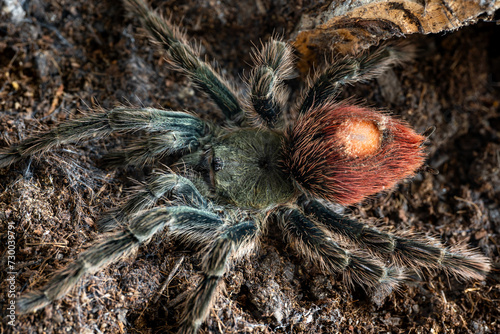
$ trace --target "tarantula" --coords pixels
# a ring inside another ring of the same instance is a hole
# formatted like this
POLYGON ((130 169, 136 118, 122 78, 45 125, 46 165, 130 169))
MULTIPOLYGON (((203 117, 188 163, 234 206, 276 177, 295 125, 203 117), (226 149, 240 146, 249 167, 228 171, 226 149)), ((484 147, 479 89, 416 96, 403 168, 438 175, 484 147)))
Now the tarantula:
POLYGON ((0 167, 6 167, 30 155, 45 152, 58 145, 109 135, 113 132, 144 132, 148 136, 108 157, 111 162, 138 165, 150 164, 166 156, 177 159, 167 171, 155 174, 121 206, 106 214, 98 223, 107 236, 79 255, 78 259, 59 272, 43 288, 21 295, 17 305, 20 313, 37 310, 68 293, 81 277, 125 256, 164 229, 182 241, 203 247, 202 278, 185 302, 180 333, 195 333, 206 318, 218 287, 231 262, 254 250, 269 223, 278 224, 286 240, 300 253, 326 271, 343 272, 348 284, 356 283, 371 291, 386 294, 405 281, 408 273, 441 268, 462 278, 483 279, 490 269, 490 261, 478 252, 462 247, 445 247, 432 238, 388 233, 336 213, 331 203, 348 206, 376 193, 393 188, 400 181, 411 177, 422 168, 425 159, 424 144, 428 134, 418 134, 405 123, 388 114, 348 103, 334 101, 343 86, 372 78, 403 59, 404 55, 398 47, 385 47, 355 59, 342 59, 329 66, 312 80, 297 111, 299 116, 293 125, 287 126, 282 115, 287 100, 283 81, 292 75, 292 49, 287 43, 272 39, 254 54, 255 66, 248 79, 249 96, 243 105, 227 84, 185 39, 178 28, 154 12, 141 0, 123 0, 129 11, 139 18, 152 40, 163 47, 166 58, 172 66, 185 74, 221 109, 227 120, 225 127, 203 121, 193 113, 150 108, 120 107, 61 124, 52 130, 0 151, 0 167), (161 199, 167 204, 157 205, 161 199))

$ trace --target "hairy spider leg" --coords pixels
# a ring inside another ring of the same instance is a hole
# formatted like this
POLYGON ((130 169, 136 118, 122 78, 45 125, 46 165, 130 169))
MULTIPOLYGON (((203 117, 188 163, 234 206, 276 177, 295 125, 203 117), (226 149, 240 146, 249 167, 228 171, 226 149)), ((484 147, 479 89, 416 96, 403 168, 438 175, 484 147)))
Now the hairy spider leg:
POLYGON ((143 184, 139 185, 124 204, 107 212, 105 215, 98 220, 97 224, 101 232, 106 232, 114 230, 122 225, 129 220, 128 218, 141 211, 151 209, 161 198, 165 198, 170 201, 169 205, 185 205, 204 209, 208 209, 208 204, 206 200, 190 180, 182 176, 172 173, 155 173, 143 184))
POLYGON ((248 103, 268 128, 274 128, 279 120, 280 116, 285 104, 288 93, 282 81, 291 77, 293 67, 291 46, 279 40, 272 39, 263 46, 260 51, 254 51, 253 56, 255 66, 248 79, 250 94, 248 103))
POLYGON ((374 253, 390 258, 392 262, 399 266, 412 268, 418 274, 424 268, 430 270, 441 268, 450 273, 463 278, 483 280, 490 270, 490 260, 478 252, 462 247, 446 248, 438 241, 429 237, 417 237, 413 235, 409 238, 383 232, 352 219, 347 218, 334 212, 319 202, 314 200, 301 201, 301 207, 307 216, 323 225, 330 231, 345 238, 350 241, 357 244, 374 253))
POLYGON ((186 302, 182 319, 183 324, 178 333, 187 334, 195 334, 208 315, 218 286, 232 259, 238 258, 252 250, 254 248, 261 231, 255 222, 246 220, 229 227, 218 236, 207 248, 203 261, 202 271, 203 277, 201 282, 194 290, 186 302))
POLYGON ((199 87, 199 89, 209 96, 223 112, 227 119, 237 122, 241 121, 243 115, 243 111, 237 98, 230 88, 230 85, 207 63, 200 59, 199 52, 189 45, 183 33, 181 33, 177 27, 173 26, 170 22, 154 11, 144 2, 140 0, 123 0, 128 11, 138 16, 144 29, 148 32, 153 42, 160 44, 165 51, 165 58, 172 64, 174 68, 182 72, 199 87))
POLYGON ((347 284, 351 286, 354 282, 369 289, 385 290, 388 293, 398 286, 405 278, 404 273, 396 267, 386 267, 381 261, 377 260, 358 252, 352 252, 344 249, 335 242, 327 231, 313 221, 308 218, 298 209, 291 208, 277 210, 282 218, 278 220, 280 226, 284 233, 287 242, 301 254, 305 256, 311 261, 327 272, 343 272, 347 284))
POLYGON ((157 132, 190 133, 191 137, 200 138, 204 136, 206 130, 204 122, 195 116, 184 112, 163 110, 148 108, 116 108, 109 111, 96 113, 90 116, 62 123, 55 128, 36 137, 29 138, 10 148, 0 150, 0 168, 8 166, 25 157, 38 153, 46 152, 56 146, 76 142, 89 138, 98 138, 107 136, 113 132, 129 132, 142 130, 148 132, 157 132))
POLYGON ((158 159, 165 157, 194 151, 200 147, 199 135, 193 134, 189 129, 185 131, 153 132, 143 138, 135 138, 132 143, 123 149, 111 152, 105 155, 102 159, 102 163, 107 167, 116 168, 129 165, 138 166, 144 166, 152 163, 158 159))
POLYGON ((150 210, 140 215, 130 223, 130 225, 122 230, 109 234, 90 248, 79 255, 78 259, 54 275, 45 286, 37 290, 21 295, 17 301, 18 312, 22 314, 39 309, 64 296, 75 286, 81 277, 88 273, 92 273, 128 255, 142 244, 149 241, 154 234, 168 227, 171 235, 192 244, 207 244, 212 241, 218 230, 224 223, 216 214, 205 211, 183 206, 175 207, 162 207, 150 210))
POLYGON ((299 110, 300 114, 306 113, 310 110, 315 109, 323 105, 332 101, 340 92, 345 85, 350 85, 357 82, 369 80, 379 76, 390 68, 391 66, 409 61, 413 56, 413 51, 409 46, 396 44, 392 45, 383 45, 373 52, 365 53, 356 59, 352 59, 346 57, 336 61, 327 67, 324 71, 319 73, 312 81, 301 106, 299 110))

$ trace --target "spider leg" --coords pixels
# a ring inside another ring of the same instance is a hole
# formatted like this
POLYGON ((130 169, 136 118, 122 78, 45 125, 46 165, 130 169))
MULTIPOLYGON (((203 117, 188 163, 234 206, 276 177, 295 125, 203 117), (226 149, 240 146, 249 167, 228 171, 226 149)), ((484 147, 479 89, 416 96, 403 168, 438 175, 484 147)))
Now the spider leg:
POLYGON ((197 136, 189 132, 179 131, 170 131, 168 132, 157 132, 151 133, 145 138, 139 139, 135 139, 133 144, 124 149, 112 152, 106 155, 101 161, 108 167, 120 167, 126 165, 144 166, 153 163, 156 159, 160 159, 165 156, 170 156, 194 151, 201 146, 197 136))
POLYGON ((413 55, 413 50, 407 46, 397 45, 382 46, 373 52, 363 54, 356 59, 348 58, 341 59, 328 66, 324 71, 314 78, 311 86, 307 92, 299 111, 301 114, 309 111, 329 102, 339 94, 343 86, 357 82, 370 80, 380 75, 392 66, 410 60, 413 55))
POLYGON ((239 257, 253 248, 257 239, 260 234, 260 230, 255 222, 251 221, 244 221, 228 228, 224 231, 207 247, 206 254, 203 259, 202 273, 203 277, 201 282, 192 293, 184 306, 184 312, 182 320, 183 324, 178 333, 186 334, 190 333, 194 334, 207 316, 209 312, 218 286, 229 264, 231 258, 239 257))
POLYGON ((280 226, 284 232, 286 240, 296 249, 310 260, 326 271, 344 272, 344 277, 349 285, 354 282, 370 289, 384 290, 386 295, 395 288, 404 279, 404 275, 398 268, 390 267, 385 267, 381 261, 371 258, 365 254, 354 252, 341 248, 331 237, 328 231, 327 231, 310 219, 297 209, 292 208, 288 209, 281 209, 278 212, 282 219, 278 219, 280 226))
POLYGON ((187 133, 196 138, 204 137, 205 129, 205 123, 195 116, 184 112, 163 110, 148 108, 137 109, 131 108, 116 108, 109 111, 96 113, 90 116, 62 123, 55 128, 36 137, 28 138, 15 146, 5 149, 0 150, 0 168, 8 166, 24 157, 38 153, 45 152, 56 146, 74 142, 93 137, 103 137, 108 135, 113 132, 122 132, 143 130, 149 132, 167 131, 174 132, 187 133))
POLYGON ((255 67, 252 71, 249 78, 250 93, 249 102, 255 111, 270 129, 276 125, 284 105, 286 103, 287 93, 282 81, 283 80, 291 77, 292 67, 292 52, 289 45, 281 41, 272 39, 264 45, 260 52, 254 52, 253 56, 255 67))
POLYGON ((314 200, 301 202, 304 213, 324 226, 329 230, 363 247, 372 252, 390 258, 397 266, 409 267, 417 272, 422 268, 432 269, 442 268, 448 272, 466 279, 473 279, 484 280, 490 269, 490 260, 478 252, 461 247, 449 248, 444 247, 440 242, 432 238, 414 237, 408 238, 383 232, 355 220, 346 218, 334 212, 319 202, 314 200))
POLYGON ((167 227, 172 235, 180 238, 189 243, 198 244, 208 244, 213 238, 217 231, 224 223, 218 216, 210 212, 187 207, 177 206, 179 207, 160 207, 145 212, 134 219, 129 226, 122 230, 109 234, 90 248, 80 254, 77 260, 59 272, 42 288, 25 294, 19 297, 17 304, 18 312, 22 314, 42 308, 51 302, 64 296, 73 288, 82 276, 88 273, 92 273, 128 255, 141 244, 150 240, 154 234, 167 227))
POLYGON ((209 208, 207 202, 191 181, 184 177, 173 173, 158 173, 153 175, 147 182, 136 189, 123 205, 110 211, 96 222, 101 232, 108 232, 114 230, 123 224, 128 218, 141 211, 152 208, 160 198, 165 197, 171 201, 175 201, 176 205, 185 205, 205 209, 209 208))
POLYGON ((179 30, 168 21, 152 10, 146 3, 141 0, 123 0, 128 11, 138 16, 143 27, 151 37, 152 41, 161 45, 166 52, 165 57, 175 68, 183 72, 205 93, 215 102, 229 120, 233 120, 237 121, 242 115, 242 109, 237 99, 230 89, 228 84, 224 80, 209 64, 201 60, 198 51, 194 49, 186 42, 185 37, 179 30))

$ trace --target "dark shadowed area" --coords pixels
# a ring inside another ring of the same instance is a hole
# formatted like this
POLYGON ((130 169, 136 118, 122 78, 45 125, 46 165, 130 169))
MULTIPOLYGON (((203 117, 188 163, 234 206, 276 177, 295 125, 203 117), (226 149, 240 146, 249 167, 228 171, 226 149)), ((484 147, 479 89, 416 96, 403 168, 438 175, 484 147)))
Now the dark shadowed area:
MULTIPOLYGON (((419 49, 416 61, 391 71, 375 81, 348 88, 340 98, 352 97, 361 104, 393 112, 421 132, 434 125, 437 129, 430 139, 428 165, 440 171, 438 175, 423 173, 389 193, 380 194, 346 210, 352 217, 391 229, 438 236, 447 246, 462 243, 478 248, 497 265, 486 282, 462 282, 441 272, 427 273, 421 280, 416 277, 377 305, 360 287, 345 287, 341 275, 324 273, 306 262, 284 243, 278 228, 271 228, 258 253, 234 265, 202 331, 209 333, 500 333, 500 283, 499 278, 500 240, 500 26, 483 22, 445 35, 410 36, 405 40, 419 49)), ((121 261, 81 281, 69 295, 36 313, 17 317, 13 328, 7 324, 8 288, 7 248, 7 224, 15 225, 15 284, 17 293, 41 286, 51 274, 72 260, 98 237, 95 223, 101 213, 118 205, 128 195, 128 189, 151 174, 157 167, 108 169, 100 161, 107 152, 135 138, 131 135, 114 137, 61 147, 42 156, 25 160, 0 171, 0 307, 3 320, 0 333, 173 333, 187 291, 197 284, 200 259, 190 249, 161 234, 127 261, 121 261)), ((139 23, 127 15, 117 1, 50 1, 32 0, 16 6, 14 13, 0 13, 0 147, 5 147, 96 109, 128 104, 196 111, 202 118, 219 122, 223 116, 185 77, 169 69, 163 59, 137 28, 139 23)), ((168 0, 151 4, 186 30, 209 59, 214 59, 223 74, 235 82, 235 89, 243 95, 246 88, 242 80, 251 68, 250 50, 276 33, 288 41, 303 13, 314 9, 313 1, 258 0, 254 2, 192 0, 186 1, 168 0)), ((289 81, 292 90, 290 105, 294 106, 304 82, 299 78, 289 81)))

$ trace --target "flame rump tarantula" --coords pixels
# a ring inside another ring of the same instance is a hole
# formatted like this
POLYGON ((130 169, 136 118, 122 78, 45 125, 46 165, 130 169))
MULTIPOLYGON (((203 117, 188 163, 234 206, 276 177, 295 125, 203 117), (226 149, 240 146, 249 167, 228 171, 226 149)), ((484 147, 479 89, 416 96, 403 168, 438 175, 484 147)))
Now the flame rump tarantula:
POLYGON ((21 313, 37 310, 68 293, 81 277, 125 256, 163 230, 186 242, 203 247, 202 280, 186 300, 180 333, 195 333, 206 317, 217 289, 231 262, 254 250, 269 223, 277 223, 288 242, 300 253, 327 271, 343 272, 348 284, 357 283, 372 291, 387 293, 406 280, 406 272, 441 268, 450 273, 464 278, 483 279, 490 269, 490 261, 478 252, 462 247, 445 247, 434 239, 400 234, 391 234, 338 214, 331 208, 331 203, 350 205, 378 192, 392 188, 400 181, 411 177, 423 166, 425 155, 423 147, 427 134, 419 135, 403 122, 385 113, 333 100, 344 85, 372 78, 404 57, 396 47, 381 48, 356 60, 343 59, 330 66, 313 80, 298 109, 298 118, 292 126, 286 126, 281 114, 286 102, 283 80, 290 77, 292 70, 291 47, 280 40, 271 40, 254 54, 255 66, 248 80, 250 94, 245 104, 241 103, 221 77, 206 62, 202 61, 177 28, 156 14, 141 0, 123 0, 128 9, 139 18, 153 40, 165 49, 165 56, 172 66, 186 74, 222 111, 228 120, 225 127, 207 123, 191 113, 159 109, 121 107, 64 123, 52 130, 0 151, 0 167, 6 167, 30 155, 47 151, 55 146, 115 132, 143 131, 147 137, 109 157, 127 164, 144 165, 167 155, 179 158, 168 171, 156 174, 121 206, 105 215, 98 223, 107 236, 79 255, 78 259, 56 274, 44 287, 20 296, 17 306, 21 313), (165 200, 167 205, 157 206, 159 199, 165 200))

